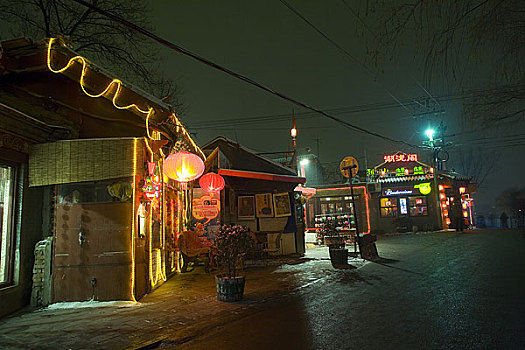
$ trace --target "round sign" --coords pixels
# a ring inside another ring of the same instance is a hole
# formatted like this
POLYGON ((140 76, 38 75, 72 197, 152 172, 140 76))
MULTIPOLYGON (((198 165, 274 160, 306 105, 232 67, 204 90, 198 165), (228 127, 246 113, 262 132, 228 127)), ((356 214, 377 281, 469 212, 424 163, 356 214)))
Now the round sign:
POLYGON ((356 176, 358 172, 359 168, 357 160, 353 157, 349 156, 343 159, 340 164, 340 168, 341 172, 344 177, 349 178, 350 174, 349 170, 351 170, 351 172, 352 178, 356 176), (352 167, 353 168, 348 168, 348 167, 352 167))

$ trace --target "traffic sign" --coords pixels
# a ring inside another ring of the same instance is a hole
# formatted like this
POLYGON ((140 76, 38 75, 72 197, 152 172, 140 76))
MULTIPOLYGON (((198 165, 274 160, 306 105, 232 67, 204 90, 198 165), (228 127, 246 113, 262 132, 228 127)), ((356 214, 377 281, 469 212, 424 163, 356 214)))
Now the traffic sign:
POLYGON ((350 170, 351 172, 351 176, 352 178, 356 176, 358 172, 359 168, 357 160, 354 157, 348 156, 341 161, 340 166, 340 170, 343 176, 347 178, 351 177, 350 176, 350 170))

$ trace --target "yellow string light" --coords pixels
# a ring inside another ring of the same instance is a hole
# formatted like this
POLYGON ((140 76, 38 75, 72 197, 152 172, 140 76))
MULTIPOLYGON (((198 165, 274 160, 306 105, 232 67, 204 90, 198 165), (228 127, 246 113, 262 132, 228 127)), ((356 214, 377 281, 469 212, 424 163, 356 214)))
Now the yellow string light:
POLYGON ((135 234, 135 202, 136 190, 137 156, 137 138, 134 138, 133 149, 133 170, 132 193, 132 207, 131 240, 131 284, 130 288, 131 292, 131 297, 132 301, 137 302, 134 294, 135 280, 135 246, 134 242, 135 234))
MULTIPOLYGON (((86 95, 91 97, 96 98, 109 94, 110 90, 115 90, 111 100, 115 108, 123 110, 126 109, 134 109, 139 112, 146 115, 146 130, 149 138, 151 139, 149 129, 148 120, 155 111, 152 107, 148 107, 148 109, 141 109, 137 104, 121 105, 116 102, 122 91, 122 81, 118 79, 113 79, 102 92, 93 94, 87 91, 85 82, 85 78, 87 74, 88 62, 85 58, 79 55, 70 58, 67 63, 63 68, 57 69, 53 68, 51 62, 51 53, 53 44, 59 39, 55 38, 50 38, 48 43, 47 52, 47 66, 50 71, 54 73, 62 73, 72 66, 75 61, 82 64, 80 83, 81 88, 86 95)), ((174 113, 169 116, 176 121, 177 128, 177 132, 180 126, 183 135, 190 143, 198 154, 205 159, 206 158, 202 150, 198 147, 184 127, 182 125, 174 113)))

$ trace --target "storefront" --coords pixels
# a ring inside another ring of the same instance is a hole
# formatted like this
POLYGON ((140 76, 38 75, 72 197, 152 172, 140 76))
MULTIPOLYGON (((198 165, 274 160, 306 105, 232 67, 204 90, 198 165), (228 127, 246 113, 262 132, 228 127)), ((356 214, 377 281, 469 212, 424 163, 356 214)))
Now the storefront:
POLYGON ((203 161, 205 157, 169 105, 132 85, 113 78, 108 72, 78 55, 59 39, 48 39, 34 43, 26 38, 1 42, 0 77, 0 199, 1 232, 0 241, 0 317, 30 303, 36 306, 62 301, 107 300, 137 300, 163 283, 176 269, 176 236, 189 221, 189 211, 185 208, 191 197, 180 184, 163 176, 163 163, 169 154, 185 151, 195 154, 203 161))
POLYGON ((71 140, 35 145, 30 160, 30 186, 55 186, 56 196, 54 242, 54 256, 52 260, 52 302, 83 300, 137 300, 163 283, 177 268, 177 251, 176 238, 190 218, 182 208, 189 197, 178 183, 163 175, 163 158, 159 152, 154 152, 156 140, 148 140, 144 138, 119 138, 111 139, 71 140))
POLYGON ((429 231, 470 226, 474 224, 470 219, 473 215, 469 212, 460 222, 458 218, 463 216, 467 210, 457 213, 456 203, 460 203, 458 207, 465 206, 472 208, 472 194, 475 189, 469 178, 445 171, 436 173, 433 167, 420 161, 417 154, 408 154, 398 151, 395 155, 384 155, 384 162, 367 171, 368 188, 371 194, 371 203, 370 211, 372 233, 420 231, 429 231), (463 193, 458 197, 455 192, 459 193, 461 187, 463 193), (451 179, 462 179, 463 182, 451 179), (468 223, 464 220, 468 216, 468 223))
MULTIPOLYGON (((313 232, 320 233, 324 225, 327 221, 331 221, 335 222, 336 229, 339 233, 344 235, 348 241, 353 241, 357 227, 362 235, 370 232, 369 205, 369 195, 365 184, 361 183, 355 183, 353 187, 355 198, 353 202, 351 190, 349 184, 344 184, 321 188, 321 187, 316 188, 316 193, 306 202, 306 217, 307 229, 309 233, 313 232)), ((322 243, 322 236, 318 235, 318 243, 322 243)))
POLYGON ((217 218, 213 218, 207 225, 212 225, 212 229, 207 229, 213 240, 213 227, 218 223, 243 225, 250 228, 260 242, 267 244, 268 249, 283 255, 295 253, 304 253, 304 218, 300 199, 301 193, 293 191, 298 184, 304 183, 305 179, 297 176, 293 171, 271 160, 256 154, 252 151, 224 137, 218 137, 203 146, 203 151, 208 153, 207 162, 207 171, 212 171, 222 176, 225 181, 225 187, 220 193, 220 213, 217 218))

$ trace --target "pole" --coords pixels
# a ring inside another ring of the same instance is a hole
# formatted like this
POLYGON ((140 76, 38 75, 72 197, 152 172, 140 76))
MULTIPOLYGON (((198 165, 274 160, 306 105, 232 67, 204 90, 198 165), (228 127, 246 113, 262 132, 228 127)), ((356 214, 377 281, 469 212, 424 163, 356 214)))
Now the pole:
POLYGON ((350 179, 350 185, 352 200, 352 205, 354 214, 355 226, 356 230, 355 234, 354 247, 354 253, 357 253, 357 244, 359 237, 359 228, 357 214, 357 208, 356 208, 354 195, 353 184, 352 179, 350 179))
POLYGON ((433 156, 433 163, 434 171, 433 175, 434 189, 434 195, 436 196, 436 200, 435 202, 437 205, 436 210, 436 214, 438 226, 438 229, 443 229, 443 225, 441 213, 442 208, 441 207, 441 202, 439 197, 439 193, 438 174, 437 164, 438 158, 437 160, 438 149, 436 148, 432 148, 434 149, 433 156))
POLYGON ((359 238, 359 229, 357 213, 357 209, 355 203, 355 199, 353 186, 352 177, 353 179, 352 173, 352 169, 356 168, 355 164, 350 166, 342 168, 349 172, 349 177, 351 194, 353 211, 355 224, 356 232, 355 231, 354 248, 354 253, 357 253, 357 245, 359 238))

